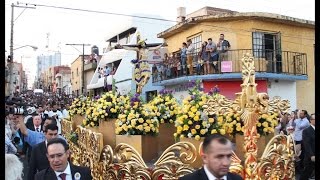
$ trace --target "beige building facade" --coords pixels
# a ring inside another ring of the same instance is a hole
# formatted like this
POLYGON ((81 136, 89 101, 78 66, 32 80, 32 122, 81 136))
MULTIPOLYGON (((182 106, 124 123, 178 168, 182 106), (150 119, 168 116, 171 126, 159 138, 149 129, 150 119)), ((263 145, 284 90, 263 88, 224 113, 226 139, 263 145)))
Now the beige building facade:
MULTIPOLYGON (((292 108, 305 109, 311 112, 315 112, 315 67, 314 63, 315 25, 313 21, 304 20, 285 16, 277 14, 252 12, 248 13, 243 13, 209 7, 205 7, 180 19, 184 20, 158 34, 158 38, 164 38, 168 45, 168 52, 177 52, 182 47, 182 43, 190 38, 198 51, 199 51, 202 43, 212 37, 213 42, 217 43, 221 33, 224 34, 226 40, 230 41, 231 47, 230 52, 232 56, 230 59, 240 59, 244 51, 253 53, 254 57, 265 58, 262 62, 262 69, 259 64, 259 70, 267 73, 261 73, 260 79, 266 80, 266 90, 274 96, 290 95, 290 100, 293 104, 292 108), (277 70, 268 70, 268 52, 264 51, 268 48, 273 52, 271 59, 281 63, 277 70), (269 42, 269 47, 267 47, 267 42, 269 42)), ((240 63, 233 64, 233 69, 239 73, 240 63)), ((226 77, 231 74, 221 74, 221 78, 226 77)), ((167 82, 163 82, 158 85, 165 85, 167 82)))

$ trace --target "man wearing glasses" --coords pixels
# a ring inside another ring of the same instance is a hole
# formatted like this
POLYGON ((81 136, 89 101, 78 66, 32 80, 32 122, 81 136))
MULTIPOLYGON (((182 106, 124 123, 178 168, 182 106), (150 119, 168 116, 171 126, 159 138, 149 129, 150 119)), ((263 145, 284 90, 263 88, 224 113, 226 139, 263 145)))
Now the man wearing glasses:
POLYGON ((67 160, 70 156, 70 152, 68 144, 62 139, 60 138, 54 138, 50 140, 49 139, 47 146, 47 157, 49 161, 50 167, 47 168, 37 173, 35 177, 35 180, 55 180, 53 179, 62 180, 78 180, 83 179, 88 180, 92 180, 91 172, 89 168, 87 167, 76 166, 72 164, 67 160))
POLYGON ((44 169, 49 167, 49 162, 46 155, 48 141, 58 136, 58 128, 56 124, 54 123, 53 123, 46 125, 44 128, 45 141, 42 142, 36 145, 33 149, 31 154, 31 158, 29 164, 28 176, 28 180, 34 180, 35 176, 36 173, 44 169))

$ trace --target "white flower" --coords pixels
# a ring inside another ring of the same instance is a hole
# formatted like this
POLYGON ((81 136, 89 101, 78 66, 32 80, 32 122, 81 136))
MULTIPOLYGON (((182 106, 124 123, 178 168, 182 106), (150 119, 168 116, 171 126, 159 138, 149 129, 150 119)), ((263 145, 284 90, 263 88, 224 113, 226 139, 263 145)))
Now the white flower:
POLYGON ((190 138, 192 137, 192 134, 190 133, 189 132, 187 136, 190 138))
POLYGON ((118 121, 118 125, 121 126, 123 125, 122 121, 118 121))

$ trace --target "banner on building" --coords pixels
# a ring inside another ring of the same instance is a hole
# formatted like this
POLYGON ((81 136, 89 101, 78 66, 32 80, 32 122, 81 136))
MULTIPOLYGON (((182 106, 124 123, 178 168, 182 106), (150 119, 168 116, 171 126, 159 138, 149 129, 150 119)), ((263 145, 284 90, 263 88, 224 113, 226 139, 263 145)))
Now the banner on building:
POLYGON ((221 72, 232 72, 232 61, 221 61, 221 72))
POLYGON ((165 53, 169 53, 168 52, 167 48, 162 47, 162 48, 156 50, 150 51, 149 50, 148 59, 148 63, 151 64, 158 64, 163 62, 164 56, 165 53))

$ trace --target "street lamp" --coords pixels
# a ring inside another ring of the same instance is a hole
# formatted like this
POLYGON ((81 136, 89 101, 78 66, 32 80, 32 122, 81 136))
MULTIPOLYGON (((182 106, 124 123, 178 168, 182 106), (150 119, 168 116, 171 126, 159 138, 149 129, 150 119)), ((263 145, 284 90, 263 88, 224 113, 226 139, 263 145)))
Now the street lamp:
POLYGON ((14 64, 13 59, 13 51, 16 50, 26 47, 30 47, 33 48, 34 52, 35 51, 39 48, 38 47, 31 45, 24 45, 19 47, 12 49, 14 48, 12 48, 10 56, 8 57, 9 63, 8 61, 9 70, 8 75, 9 73, 9 84, 8 89, 9 95, 11 94, 13 81, 13 68, 14 64))

